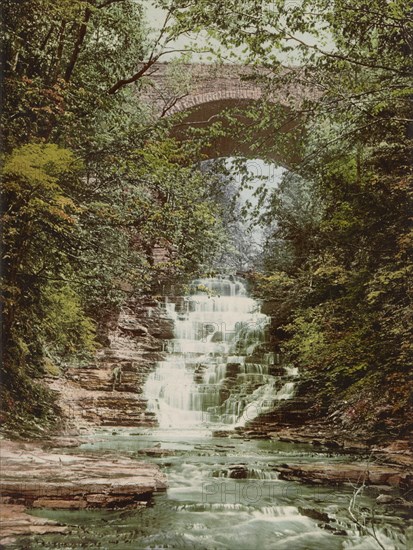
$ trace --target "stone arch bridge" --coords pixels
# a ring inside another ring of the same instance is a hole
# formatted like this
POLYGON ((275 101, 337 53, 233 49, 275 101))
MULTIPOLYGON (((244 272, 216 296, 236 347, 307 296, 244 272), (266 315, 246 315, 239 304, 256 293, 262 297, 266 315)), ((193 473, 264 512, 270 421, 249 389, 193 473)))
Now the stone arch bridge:
MULTIPOLYGON (((257 75, 257 69, 250 66, 227 64, 218 65, 197 63, 184 64, 171 62, 169 63, 155 63, 141 81, 140 97, 147 105, 150 112, 154 118, 167 117, 181 113, 186 113, 171 132, 174 136, 184 139, 185 131, 189 127, 205 127, 220 119, 223 111, 229 108, 237 108, 238 112, 242 112, 242 108, 265 97, 271 103, 279 105, 287 113, 302 103, 304 97, 317 97, 319 93, 316 88, 289 85, 279 86, 267 96, 263 79, 252 78, 257 75)), ((237 141, 229 136, 222 138, 216 138, 206 153, 208 157, 244 155, 251 156, 251 143, 237 141)), ((297 123, 296 115, 291 123, 287 122, 282 125, 282 133, 291 134, 291 139, 297 139, 293 136, 297 123)), ((266 157, 288 166, 293 163, 293 159, 270 152, 266 157)), ((266 141, 271 140, 271 135, 265 135, 265 131, 259 130, 255 136, 250 137, 250 142, 257 144, 260 138, 266 141)), ((261 74, 265 76, 270 74, 261 68, 261 74)), ((258 156, 256 147, 252 155, 258 156)), ((299 71, 297 68, 286 70, 299 71)))
MULTIPOLYGON (((264 82, 256 78, 257 70, 252 67, 236 65, 187 64, 173 63, 155 63, 141 81, 140 98, 145 103, 154 120, 182 113, 172 131, 172 135, 181 139, 187 139, 185 132, 189 127, 206 127, 221 117, 224 110, 235 107, 239 113, 244 106, 248 107, 251 102, 256 102, 265 96, 267 100, 282 107, 286 113, 294 107, 300 106, 304 97, 315 96, 318 90, 299 87, 277 87, 270 96, 266 95, 264 82)), ((208 149, 203 151, 206 158, 213 158, 243 155, 258 158, 257 149, 251 146, 251 140, 255 144, 261 140, 268 141, 273 138, 268 131, 258 129, 256 135, 252 133, 250 142, 232 138, 231 134, 211 140, 208 149)), ((287 140, 293 144, 284 151, 267 151, 265 155, 266 159, 291 168, 297 160, 295 153, 296 143, 300 138, 300 130, 297 123, 297 117, 293 118, 293 122, 284 124, 281 131, 287 135, 287 140)), ((162 243, 158 243, 153 250, 153 260, 155 264, 170 260, 170 255, 162 243)), ((251 120, 245 119, 246 124, 251 124, 251 120)))
MULTIPOLYGON (((155 114, 163 116, 191 110, 209 103, 231 101, 235 102, 256 101, 263 97, 264 86, 252 77, 258 73, 254 67, 229 64, 218 65, 195 63, 178 64, 174 63, 156 63, 151 67, 150 74, 145 79, 141 97, 146 103, 150 104, 155 114)), ((287 106, 296 105, 300 103, 309 90, 295 87, 278 88, 271 101, 287 106)), ((268 72, 261 69, 261 74, 265 76, 268 72)))

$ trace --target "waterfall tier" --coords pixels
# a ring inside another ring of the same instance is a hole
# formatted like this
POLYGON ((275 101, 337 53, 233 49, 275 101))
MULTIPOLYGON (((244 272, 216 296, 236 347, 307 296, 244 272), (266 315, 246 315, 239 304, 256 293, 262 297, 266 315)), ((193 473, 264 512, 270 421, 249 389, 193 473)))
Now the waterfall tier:
POLYGON ((237 278, 218 278, 198 279, 191 283, 191 294, 181 299, 179 309, 174 301, 166 301, 166 308, 174 322, 175 338, 166 344, 167 358, 159 364, 146 383, 145 392, 150 410, 156 413, 161 428, 192 428, 211 425, 225 425, 239 426, 274 407, 275 401, 291 397, 295 384, 275 375, 274 354, 268 351, 268 341, 269 317, 262 313, 260 303, 247 295, 244 283, 237 278))

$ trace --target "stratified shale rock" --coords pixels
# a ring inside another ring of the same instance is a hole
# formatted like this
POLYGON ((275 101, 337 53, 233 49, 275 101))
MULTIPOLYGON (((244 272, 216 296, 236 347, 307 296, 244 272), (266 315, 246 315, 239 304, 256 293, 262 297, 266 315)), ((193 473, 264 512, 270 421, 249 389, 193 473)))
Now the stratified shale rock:
POLYGON ((280 479, 292 481, 301 481, 312 484, 361 484, 379 486, 387 486, 405 488, 411 488, 413 485, 413 476, 407 471, 402 472, 398 469, 383 465, 354 462, 353 463, 337 464, 285 464, 274 467, 279 473, 280 479))
POLYGON ((52 533, 63 533, 69 528, 51 520, 45 518, 41 518, 30 515, 25 512, 26 508, 22 505, 1 504, 0 511, 0 542, 2 549, 15 542, 16 536, 23 535, 40 535, 52 533))
POLYGON ((19 504, 35 508, 79 509, 92 508, 119 508, 146 504, 154 492, 166 490, 166 479, 157 466, 123 457, 118 458, 52 453, 28 443, 19 443, 2 440, 2 446, 0 488, 2 502, 6 504, 19 504))
POLYGON ((143 388, 149 373, 153 371, 158 361, 164 358, 163 350, 167 339, 173 338, 173 322, 158 302, 152 299, 148 298, 130 302, 120 311, 118 318, 108 323, 108 329, 104 339, 108 345, 97 353, 94 363, 83 367, 73 367, 66 369, 64 378, 49 380, 49 386, 59 393, 59 403, 63 411, 69 430, 87 429, 98 426, 120 426, 151 427, 157 424, 156 416, 147 410, 147 402, 143 396, 143 388))
POLYGON ((147 506, 155 492, 166 490, 166 478, 156 465, 138 461, 129 458, 108 456, 92 457, 79 454, 61 454, 43 449, 32 442, 13 442, 1 439, 0 480, 0 520, 0 546, 12 544, 17 536, 64 532, 68 528, 50 520, 31 516, 25 512, 26 508, 48 508, 74 510, 94 508, 102 508, 115 509, 147 506))

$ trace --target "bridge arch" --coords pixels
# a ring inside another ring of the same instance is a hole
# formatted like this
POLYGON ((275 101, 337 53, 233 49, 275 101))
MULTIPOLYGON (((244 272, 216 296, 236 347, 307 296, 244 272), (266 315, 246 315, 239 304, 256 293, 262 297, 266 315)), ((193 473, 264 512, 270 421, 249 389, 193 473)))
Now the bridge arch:
POLYGON ((171 135, 182 141, 194 139, 194 128, 208 129, 215 122, 221 122, 222 128, 230 130, 223 135, 217 134, 207 135, 208 146, 202 148, 203 155, 208 159, 223 157, 238 157, 261 158, 269 162, 273 162, 290 170, 299 160, 299 148, 298 143, 300 136, 298 129, 299 120, 291 116, 287 107, 282 106, 283 116, 278 130, 260 128, 255 121, 248 117, 248 110, 261 98, 250 94, 244 98, 233 97, 229 94, 222 94, 220 98, 210 98, 208 94, 202 97, 197 97, 198 101, 188 105, 186 110, 183 106, 173 114, 181 114, 180 119, 172 126, 171 135), (225 115, 228 111, 240 124, 240 129, 245 128, 246 134, 242 136, 232 133, 225 115), (284 147, 283 151, 270 146, 275 143, 274 132, 285 134, 284 147))
POLYGON ((174 115, 181 115, 172 129, 172 135, 182 140, 194 138, 188 130, 192 128, 206 128, 216 121, 222 121, 224 128, 226 123, 223 113, 228 110, 236 110, 238 120, 243 121, 250 130, 256 125, 257 131, 248 132, 249 140, 238 139, 230 135, 224 137, 216 136, 211 138, 209 147, 202 150, 207 158, 230 156, 258 157, 265 152, 257 150, 257 144, 264 142, 271 143, 271 132, 284 133, 293 145, 289 153, 273 151, 268 146, 265 155, 267 160, 281 164, 288 168, 294 165, 298 160, 297 149, 294 145, 299 138, 299 132, 296 132, 299 121, 294 117, 288 117, 292 106, 301 103, 306 91, 296 87, 293 91, 287 86, 279 88, 270 97, 266 96, 266 100, 280 108, 282 113, 279 128, 263 130, 246 114, 252 103, 258 103, 264 96, 264 88, 262 83, 254 77, 257 68, 246 66, 235 65, 181 64, 155 63, 146 86, 141 93, 141 98, 148 103, 155 117, 170 117, 174 115), (179 79, 186 81, 185 90, 179 90, 179 79))
MULTIPOLYGON (((223 135, 214 135, 213 139, 208 139, 209 145, 203 148, 202 152, 205 159, 228 157, 244 157, 252 159, 259 159, 290 169, 299 161, 294 144, 299 138, 296 133, 298 120, 288 116, 291 112, 291 102, 300 103, 299 89, 294 96, 288 88, 278 90, 274 97, 264 96, 265 91, 256 79, 250 78, 256 70, 252 68, 229 65, 215 67, 203 64, 189 64, 183 67, 184 79, 190 80, 190 84, 183 94, 175 84, 180 74, 173 74, 173 66, 166 63, 155 64, 153 72, 147 80, 147 85, 141 91, 140 96, 148 105, 148 112, 152 111, 155 120, 160 117, 171 117, 172 123, 171 135, 181 140, 195 140, 193 128, 207 128, 217 121, 221 121, 223 125, 228 124, 224 113, 232 110, 238 120, 251 129, 256 126, 257 130, 249 133, 249 139, 240 139, 228 132, 223 135), (248 117, 248 112, 252 105, 259 103, 263 98, 278 107, 285 116, 281 116, 282 122, 279 129, 262 129, 255 121, 248 117), (293 146, 282 151, 253 147, 258 143, 273 140, 272 132, 283 132, 293 142, 293 146)), ((153 250, 153 259, 155 264, 170 260, 171 254, 160 241, 153 250)))
POLYGON ((170 109, 167 114, 171 115, 190 110, 210 103, 230 101, 234 102, 249 101, 258 101, 262 96, 261 90, 250 90, 234 88, 230 89, 226 89, 192 95, 184 99, 170 109))

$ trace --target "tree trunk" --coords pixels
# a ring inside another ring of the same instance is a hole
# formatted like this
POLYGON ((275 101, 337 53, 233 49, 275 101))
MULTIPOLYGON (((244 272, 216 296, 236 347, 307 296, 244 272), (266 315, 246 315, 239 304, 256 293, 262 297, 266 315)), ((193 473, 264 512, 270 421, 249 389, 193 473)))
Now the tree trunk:
POLYGON ((70 59, 64 77, 67 82, 70 81, 73 71, 78 59, 80 51, 84 41, 86 34, 87 30, 87 26, 92 14, 91 8, 87 7, 84 13, 84 17, 78 33, 70 59))
POLYGON ((66 26, 67 22, 63 20, 60 26, 58 41, 55 64, 54 69, 52 66, 51 75, 51 84, 55 83, 60 75, 61 63, 63 53, 65 33, 66 26))

